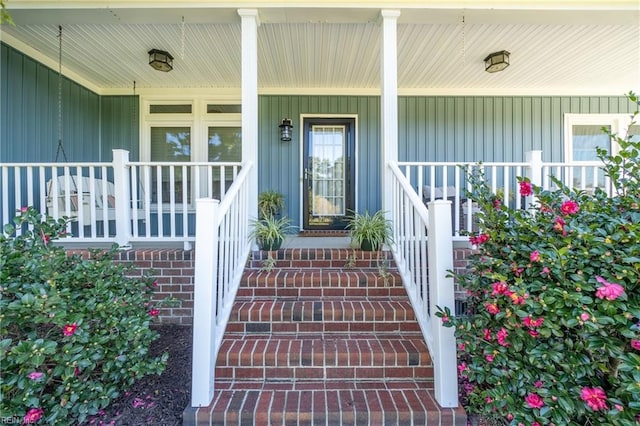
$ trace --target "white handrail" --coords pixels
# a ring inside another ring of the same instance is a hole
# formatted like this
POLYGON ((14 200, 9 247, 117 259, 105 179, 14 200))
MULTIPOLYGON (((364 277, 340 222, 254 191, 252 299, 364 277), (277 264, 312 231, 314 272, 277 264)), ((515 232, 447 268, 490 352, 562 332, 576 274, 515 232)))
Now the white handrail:
POLYGON ((253 163, 246 163, 221 201, 208 198, 196 200, 196 233, 195 258, 192 384, 191 406, 196 407, 208 405, 213 397, 216 359, 251 246, 249 235, 248 206, 250 189, 248 177, 253 163))
POLYGON ((451 201, 437 200, 428 202, 428 209, 395 163, 389 163, 392 179, 392 206, 391 217, 394 242, 391 249, 405 288, 415 312, 434 364, 434 387, 436 400, 443 407, 458 407, 457 369, 455 337, 452 329, 444 327, 440 321, 432 319, 437 307, 448 308, 454 313, 454 285, 448 271, 453 270, 453 253, 450 210, 451 201))

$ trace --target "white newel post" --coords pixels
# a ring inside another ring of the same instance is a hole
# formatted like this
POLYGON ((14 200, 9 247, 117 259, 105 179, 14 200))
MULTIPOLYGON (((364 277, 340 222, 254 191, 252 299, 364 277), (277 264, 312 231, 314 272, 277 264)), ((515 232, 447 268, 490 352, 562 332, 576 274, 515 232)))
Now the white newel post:
POLYGON ((219 201, 212 199, 197 199, 196 204, 196 229, 194 275, 193 343, 192 366, 192 390, 191 407, 208 406, 213 396, 216 355, 215 344, 216 318, 215 314, 216 298, 216 286, 214 282, 214 272, 218 266, 218 237, 217 233, 219 219, 217 215, 219 201))
POLYGON ((442 407, 458 407, 457 367, 456 344, 453 328, 444 327, 441 320, 435 316, 436 305, 442 308, 448 307, 454 314, 454 285, 453 278, 447 276, 453 269, 453 253, 451 215, 451 201, 441 200, 435 200, 428 203, 429 216, 428 231, 428 247, 430 319, 435 352, 432 356, 434 360, 434 380, 435 398, 442 407))
POLYGON ((128 167, 129 161, 129 151, 120 149, 112 149, 114 174, 115 208, 116 243, 121 247, 125 247, 130 244, 131 234, 131 214, 130 179, 128 167))
MULTIPOLYGON (((525 160, 528 164, 528 176, 532 184, 539 187, 542 187, 542 170, 543 166, 542 157, 542 150, 533 150, 525 152, 525 160)), ((535 200, 533 196, 529 196, 531 197, 527 197, 526 204, 527 209, 535 200)))

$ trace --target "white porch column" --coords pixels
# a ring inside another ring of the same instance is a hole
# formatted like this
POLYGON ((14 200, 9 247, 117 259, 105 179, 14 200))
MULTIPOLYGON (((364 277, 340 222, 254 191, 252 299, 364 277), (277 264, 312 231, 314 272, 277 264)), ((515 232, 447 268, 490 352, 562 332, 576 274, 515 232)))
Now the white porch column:
POLYGON ((258 194, 258 81, 257 44, 258 11, 254 9, 238 9, 238 13, 241 18, 241 68, 242 72, 241 79, 242 127, 242 162, 252 161, 253 167, 248 177, 249 198, 248 207, 248 218, 258 218, 258 208, 257 204, 258 194))
POLYGON ((388 162, 397 161, 398 157, 398 99, 397 76, 397 21, 400 14, 400 10, 381 10, 383 33, 381 59, 381 125, 382 149, 382 177, 383 181, 382 188, 382 208, 389 214, 392 209, 392 187, 391 170, 386 166, 388 162))

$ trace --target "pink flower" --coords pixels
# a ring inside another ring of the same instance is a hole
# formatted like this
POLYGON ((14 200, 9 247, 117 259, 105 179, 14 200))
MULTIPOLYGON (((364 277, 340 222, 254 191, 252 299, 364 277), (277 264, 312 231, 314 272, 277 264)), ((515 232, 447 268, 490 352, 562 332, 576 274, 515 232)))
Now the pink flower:
POLYGON ((550 270, 548 267, 543 267, 542 272, 542 274, 549 275, 551 271, 550 270))
POLYGON ((76 331, 78 326, 75 322, 72 324, 68 324, 64 326, 63 327, 62 331, 63 331, 64 336, 72 336, 76 331))
POLYGON ((489 329, 485 329, 483 330, 484 338, 487 340, 491 340, 492 338, 492 337, 491 333, 489 329))
POLYGON ((499 210, 502 206, 502 201, 499 199, 494 199, 493 203, 494 209, 499 210))
POLYGON ((588 321, 590 319, 590 315, 588 313, 584 312, 580 315, 580 319, 583 321, 588 321))
POLYGON ((534 381, 534 387, 537 388, 541 388, 543 386, 543 382, 539 380, 538 379, 535 383, 534 381))
POLYGON ((441 319, 442 323, 444 324, 449 322, 449 317, 445 315, 443 315, 441 319))
POLYGON ((50 240, 50 236, 46 234, 42 231, 41 230, 41 235, 43 242, 44 245, 47 246, 50 240))
POLYGON ((492 286, 493 288, 492 295, 498 295, 505 294, 510 290, 505 282, 494 282, 492 286))
POLYGON ((531 183, 528 181, 521 181, 519 185, 520 185, 520 193, 521 195, 526 197, 532 195, 533 192, 531 183))
POLYGON ((79 368, 79 367, 76 366, 74 369, 74 376, 79 376, 81 372, 79 368))
POLYGON ((541 260, 541 256, 538 250, 534 250, 534 251, 530 253, 530 261, 534 262, 538 262, 541 260))
POLYGON ((543 407, 544 406, 544 402, 543 400, 538 394, 534 393, 529 393, 525 398, 525 403, 531 408, 536 408, 538 409, 543 407))
POLYGON ((502 329, 498 331, 497 336, 498 343, 502 346, 507 347, 511 345, 505 341, 508 336, 508 331, 504 328, 500 328, 502 329))
POLYGON ((600 276, 596 276, 596 281, 604 285, 596 290, 596 297, 601 299, 614 300, 624 294, 624 289, 620 284, 607 282, 604 278, 600 276))
POLYGON ((151 316, 157 316, 159 314, 159 310, 154 308, 154 309, 149 310, 148 313, 151 316))
POLYGON ((525 303, 525 298, 520 295, 516 293, 513 293, 509 295, 509 296, 513 303, 517 305, 521 305, 525 303))
POLYGON ((463 343, 459 343, 458 345, 458 349, 461 351, 465 351, 466 347, 467 346, 463 343))
POLYGON ((623 406, 619 404, 615 404, 614 406, 616 410, 620 411, 624 411, 624 406, 623 406))
POLYGON ((30 373, 29 373, 27 377, 32 380, 38 380, 43 377, 43 373, 41 372, 34 371, 30 373))
POLYGON ((157 281, 154 281, 153 284, 153 286, 157 287, 159 285, 157 281))
POLYGON ((540 209, 541 213, 548 213, 552 212, 552 209, 547 205, 544 204, 540 206, 540 209))
POLYGON ((576 213, 579 211, 579 207, 578 203, 572 200, 568 200, 564 202, 563 202, 560 208, 561 213, 564 215, 571 215, 576 213))
POLYGON ((563 236, 566 236, 566 230, 564 229, 565 223, 565 222, 561 217, 557 217, 556 219, 555 217, 553 229, 557 231, 562 233, 563 236))
POLYGON ((26 206, 24 206, 20 208, 20 212, 23 213, 24 213, 28 211, 28 207, 26 206))
POLYGON ((536 338, 539 337, 540 333, 538 331, 532 330, 528 330, 528 335, 529 333, 532 337, 536 338))
POLYGON ((486 362, 492 363, 494 360, 494 355, 492 354, 487 354, 485 357, 485 359, 488 361, 486 362))
POLYGON ((460 376, 465 377, 467 376, 468 367, 467 367, 466 363, 462 362, 459 366, 458 364, 458 371, 460 375, 460 376))
POLYGON ((42 416, 44 412, 41 408, 31 408, 26 414, 23 419, 23 424, 29 424, 38 422, 39 420, 42 416))
POLYGON ((494 315, 500 312, 500 310, 496 304, 495 304, 490 303, 486 304, 487 311, 491 314, 494 315))
POLYGON ((636 350, 639 350, 640 352, 640 340, 636 339, 632 339, 631 342, 631 347, 636 350))
POLYGON ((603 410, 607 409, 606 402, 607 397, 603 389, 599 387, 590 388, 586 387, 582 387, 580 397, 592 410, 596 411, 603 410))
POLYGON ((477 236, 469 238, 470 243, 475 246, 482 244, 486 242, 490 239, 490 235, 484 233, 477 236))

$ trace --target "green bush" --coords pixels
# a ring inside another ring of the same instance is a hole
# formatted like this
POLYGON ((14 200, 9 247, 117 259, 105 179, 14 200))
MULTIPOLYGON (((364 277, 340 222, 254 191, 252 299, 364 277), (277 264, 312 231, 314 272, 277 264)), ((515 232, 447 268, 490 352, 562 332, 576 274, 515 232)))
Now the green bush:
POLYGON ((88 260, 76 255, 69 257, 63 248, 50 243, 65 232, 67 222, 43 217, 32 208, 23 208, 15 226, 8 224, 0 238, 0 353, 1 366, 0 389, 0 418, 22 418, 25 423, 60 424, 81 423, 107 405, 138 378, 151 373, 159 374, 163 371, 168 354, 153 358, 149 355, 149 346, 158 336, 149 326, 158 312, 158 303, 150 301, 155 283, 147 277, 133 278, 127 275, 129 268, 112 261, 116 248, 102 252, 94 251, 88 260))
POLYGON ((438 312, 446 325, 455 327, 458 345, 461 397, 470 412, 513 425, 633 425, 640 421, 640 183, 640 142, 612 135, 622 150, 615 156, 597 150, 615 190, 610 198, 602 189, 590 194, 570 189, 555 181, 560 189, 552 192, 540 190, 525 179, 520 179, 520 193, 534 201, 527 210, 511 210, 497 201, 481 174, 469 176, 473 190, 471 196, 482 208, 483 233, 470 237, 476 247, 467 273, 456 276, 469 293, 469 315, 454 318, 448 310, 438 312))

